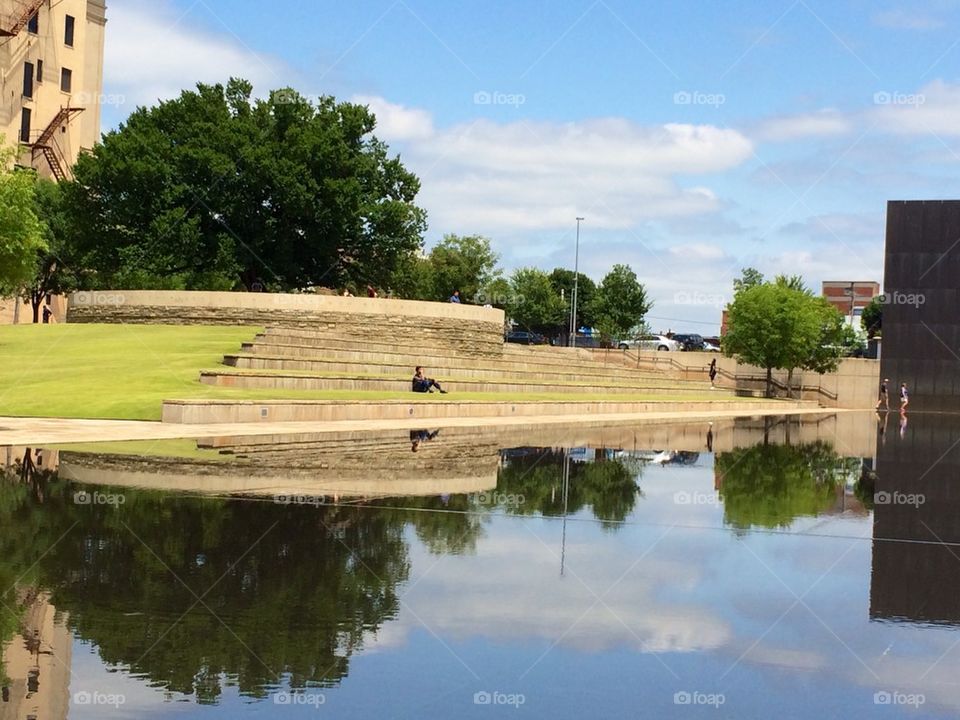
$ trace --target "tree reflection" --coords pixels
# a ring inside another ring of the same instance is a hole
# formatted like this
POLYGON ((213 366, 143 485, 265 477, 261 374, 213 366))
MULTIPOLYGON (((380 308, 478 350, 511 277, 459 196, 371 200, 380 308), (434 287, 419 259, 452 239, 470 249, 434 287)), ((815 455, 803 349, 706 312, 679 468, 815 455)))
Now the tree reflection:
POLYGON ((737 528, 763 527, 772 528, 789 526, 795 518, 802 516, 815 516, 830 508, 835 503, 837 491, 851 471, 852 463, 859 469, 859 460, 845 460, 835 453, 828 443, 819 441, 798 446, 765 444, 717 454, 715 469, 719 493, 723 501, 725 522, 737 528))
POLYGON ((595 450, 592 462, 570 462, 569 489, 565 505, 563 489, 563 469, 568 456, 562 449, 535 449, 530 452, 506 458, 498 475, 497 493, 501 496, 522 497, 522 502, 508 503, 504 506, 511 514, 561 516, 565 511, 570 515, 589 507, 595 517, 607 527, 616 527, 633 511, 637 498, 643 496, 636 485, 643 466, 640 462, 627 456, 608 457, 605 450, 595 450))
MULTIPOLYGON (((175 496, 156 492, 122 489, 123 504, 78 504, 68 483, 50 483, 41 503, 20 485, 0 484, 5 499, 0 514, 0 577, 8 588, 24 569, 34 566, 33 575, 22 580, 51 590, 51 602, 68 616, 72 631, 96 645, 104 662, 127 668, 170 690, 195 695, 199 702, 216 702, 224 678, 246 695, 261 696, 283 681, 296 688, 335 683, 347 674, 349 658, 384 622, 398 615, 398 586, 409 577, 408 547, 403 538, 403 518, 354 506, 319 507, 175 496)), ((118 490, 100 488, 104 495, 118 490)))

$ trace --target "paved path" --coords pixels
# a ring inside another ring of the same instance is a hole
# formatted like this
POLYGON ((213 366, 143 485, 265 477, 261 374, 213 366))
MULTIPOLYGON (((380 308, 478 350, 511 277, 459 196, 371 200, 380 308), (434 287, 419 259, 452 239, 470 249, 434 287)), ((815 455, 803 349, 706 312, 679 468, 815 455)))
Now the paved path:
POLYGON ((313 422, 274 422, 191 425, 143 421, 0 417, 0 446, 35 446, 131 440, 154 440, 226 436, 353 432, 415 429, 425 427, 435 428, 552 425, 602 425, 657 421, 677 422, 742 416, 820 414, 846 411, 841 410, 816 408, 786 412, 773 407, 752 411, 736 410, 655 412, 624 414, 562 415, 511 417, 480 417, 339 421, 323 423, 313 422))

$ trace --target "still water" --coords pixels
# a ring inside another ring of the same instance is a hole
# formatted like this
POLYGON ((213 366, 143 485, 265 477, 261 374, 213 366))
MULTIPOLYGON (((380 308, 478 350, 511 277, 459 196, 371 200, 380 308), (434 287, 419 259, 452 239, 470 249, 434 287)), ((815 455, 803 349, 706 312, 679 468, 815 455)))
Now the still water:
POLYGON ((508 430, 509 434, 430 430, 384 436, 222 438, 204 441, 0 449, 6 477, 0 485, 0 628, 4 644, 0 718, 279 717, 487 718, 497 715, 545 718, 671 718, 956 717, 960 704, 957 668, 960 661, 960 522, 958 485, 960 422, 950 418, 850 415, 743 420, 692 425, 508 430))

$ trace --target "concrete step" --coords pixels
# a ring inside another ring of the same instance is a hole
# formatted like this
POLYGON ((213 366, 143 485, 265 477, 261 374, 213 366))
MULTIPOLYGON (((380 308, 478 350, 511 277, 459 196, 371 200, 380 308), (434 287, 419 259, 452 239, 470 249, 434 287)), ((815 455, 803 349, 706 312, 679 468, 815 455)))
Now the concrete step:
POLYGON ((423 427, 430 427, 430 420, 482 418, 526 418, 549 417, 565 422, 567 417, 579 424, 611 422, 619 415, 628 420, 644 414, 662 412, 710 413, 719 411, 749 414, 760 411, 782 413, 817 408, 817 403, 806 401, 743 399, 728 399, 709 401, 646 400, 642 401, 578 400, 572 399, 563 401, 508 401, 455 400, 433 401, 426 399, 414 402, 399 400, 382 401, 298 400, 165 400, 163 406, 163 422, 188 424, 280 422, 313 422, 322 423, 357 420, 401 420, 424 421, 423 427))
POLYGON ((567 348, 543 348, 505 345, 502 353, 464 356, 441 348, 383 343, 270 334, 260 334, 251 342, 241 344, 243 352, 276 356, 293 356, 352 361, 367 361, 392 360, 409 365, 438 366, 457 360, 457 366, 487 367, 496 362, 527 366, 519 369, 548 371, 558 369, 566 370, 605 371, 612 373, 632 372, 649 375, 667 376, 667 373, 624 363, 624 359, 618 351, 612 351, 609 356, 594 357, 589 352, 567 348))
MULTIPOLYGON (((416 358, 395 354, 378 356, 372 353, 363 353, 364 359, 331 358, 319 355, 302 355, 286 354, 287 347, 267 346, 253 353, 224 355, 224 365, 241 369, 291 371, 301 371, 324 374, 386 375, 396 377, 412 377, 415 365, 424 365, 432 378, 456 380, 512 380, 536 382, 627 384, 640 386, 666 383, 665 376, 656 373, 604 367, 576 370, 553 365, 541 365, 530 363, 512 363, 475 359, 457 359, 423 356, 416 358), (267 351, 276 349, 284 351, 280 355, 267 351)), ((704 389, 709 386, 702 381, 670 380, 671 384, 684 385, 704 389)), ((340 354, 349 354, 344 351, 334 351, 340 354)))
MULTIPOLYGON (((336 376, 304 373, 290 374, 279 371, 250 371, 208 370, 200 373, 200 383, 224 387, 303 391, 362 391, 411 392, 411 380, 368 376, 336 376)), ((444 388, 459 392, 512 393, 520 396, 527 393, 618 394, 659 394, 700 396, 711 391, 702 384, 677 384, 667 380, 658 384, 626 384, 614 381, 583 384, 562 383, 546 381, 474 380, 459 379, 453 380, 440 379, 444 388)), ((735 394, 729 390, 718 389, 713 392, 718 397, 735 394)))

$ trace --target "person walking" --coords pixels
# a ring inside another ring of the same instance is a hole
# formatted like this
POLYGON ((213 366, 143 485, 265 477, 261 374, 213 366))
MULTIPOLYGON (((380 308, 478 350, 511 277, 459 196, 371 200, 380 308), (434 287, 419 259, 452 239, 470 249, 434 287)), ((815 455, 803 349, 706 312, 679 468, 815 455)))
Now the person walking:
POLYGON ((879 392, 879 397, 875 409, 879 410, 882 403, 887 411, 889 409, 889 396, 888 383, 890 382, 888 378, 884 378, 880 385, 879 392))
POLYGON ((900 411, 901 413, 905 413, 909 402, 909 395, 906 383, 901 383, 900 390, 900 398, 901 402, 900 411))
POLYGON ((711 389, 715 389, 715 379, 718 373, 717 366, 717 362, 715 358, 711 360, 709 367, 709 376, 711 385, 711 389))

